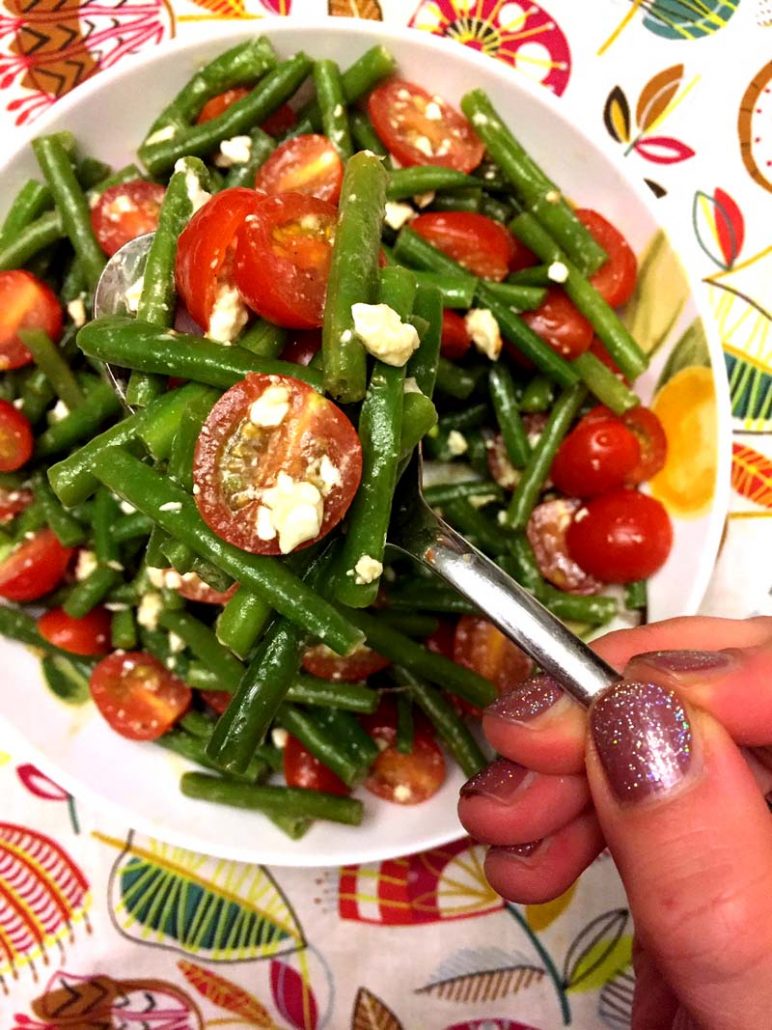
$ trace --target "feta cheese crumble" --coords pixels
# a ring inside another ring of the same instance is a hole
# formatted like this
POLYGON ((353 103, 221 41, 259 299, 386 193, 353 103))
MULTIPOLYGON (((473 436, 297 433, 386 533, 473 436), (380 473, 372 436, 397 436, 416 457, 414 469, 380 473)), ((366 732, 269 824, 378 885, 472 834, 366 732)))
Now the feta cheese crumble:
POLYGON ((290 402, 289 388, 279 385, 271 385, 250 405, 249 416, 250 422, 257 426, 266 428, 277 427, 283 422, 289 410, 290 402))
POLYGON ((459 456, 465 453, 468 449, 468 444, 466 439, 462 433, 454 429, 448 435, 447 444, 449 453, 454 456, 459 456))
POLYGON ((222 343, 231 344, 248 320, 248 311, 241 298, 236 288, 223 283, 219 287, 210 315, 207 336, 211 339, 222 343))
POLYGON ((423 209, 432 203, 435 198, 435 191, 427 191, 413 196, 413 201, 419 208, 423 209))
POLYGON ((441 120, 443 115, 440 104, 436 101, 432 100, 425 106, 424 115, 428 120, 435 121, 441 120))
POLYGON ((418 347, 420 342, 418 334, 414 326, 401 320, 398 313, 386 304, 376 304, 356 303, 351 307, 355 331, 368 352, 385 363, 396 367, 404 365, 418 347))
POLYGON ((502 341, 498 323, 490 310, 483 308, 472 308, 465 317, 465 326, 477 350, 487 356, 490 360, 494 361, 498 359, 502 348, 502 341))
POLYGON ((145 139, 145 146, 151 146, 172 139, 176 133, 176 128, 172 125, 167 125, 157 130, 145 139))
POLYGON ((387 201, 385 205, 385 209, 384 222, 391 228, 397 231, 405 224, 416 217, 416 213, 412 207, 408 204, 394 201, 387 201))
POLYGON ((565 283, 568 277, 568 268, 562 261, 554 261, 548 266, 547 275, 550 280, 559 283, 565 283))
POLYGON ((263 490, 257 512, 257 532, 260 539, 270 540, 278 537, 281 554, 287 554, 303 543, 316 537, 321 529, 324 513, 323 495, 313 483, 302 480, 298 481, 284 471, 278 473, 276 486, 263 490))
POLYGON ((125 301, 128 313, 136 313, 144 286, 144 276, 140 276, 125 292, 125 301))
POLYGON ((405 378, 403 385, 403 390, 404 394, 408 394, 415 393, 422 394, 423 392, 417 383, 415 377, 411 376, 405 378))
POLYGON ((286 747, 289 736, 288 731, 281 727, 273 727, 271 734, 271 739, 273 744, 277 749, 282 750, 286 747))
POLYGON ((159 617, 163 609, 163 602, 160 594, 154 591, 150 591, 142 595, 137 611, 137 620, 140 626, 152 631, 157 629, 159 617))
POLYGON ((67 311, 75 326, 79 328, 85 324, 87 316, 83 296, 80 295, 66 304, 67 311))
POLYGON ((55 423, 61 421, 70 413, 70 409, 64 401, 60 399, 51 411, 49 417, 50 423, 55 423))
POLYGON ((207 202, 212 197, 210 193, 204 190, 197 174, 189 168, 185 158, 181 158, 175 163, 174 172, 183 172, 185 176, 186 191, 191 205, 193 214, 207 202))
POLYGON ((159 510, 162 511, 173 512, 180 511, 182 507, 182 503, 178 501, 170 501, 160 505, 159 510))
POLYGON ((214 163, 217 167, 226 168, 247 163, 251 157, 252 141, 248 135, 240 135, 221 141, 219 153, 214 157, 214 163))
POLYGON ((75 577, 78 582, 82 581, 89 577, 98 567, 98 562, 94 552, 87 549, 82 549, 78 552, 78 556, 75 568, 75 577))
POLYGON ((354 568, 354 582, 358 585, 365 585, 373 582, 380 577, 383 571, 383 566, 381 562, 368 555, 363 555, 357 562, 354 568))

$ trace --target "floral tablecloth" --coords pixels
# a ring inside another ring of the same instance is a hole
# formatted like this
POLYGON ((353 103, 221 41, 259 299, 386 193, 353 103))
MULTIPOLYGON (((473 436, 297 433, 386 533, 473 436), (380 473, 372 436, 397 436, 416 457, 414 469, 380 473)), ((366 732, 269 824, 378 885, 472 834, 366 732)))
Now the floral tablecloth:
MULTIPOLYGON (((630 965, 631 921, 612 862, 601 857, 573 889, 549 904, 523 907, 506 904, 491 892, 482 875, 482 849, 468 841, 383 863, 317 871, 274 869, 214 860, 141 836, 80 804, 29 763, 23 742, 0 726, 0 1030, 66 1028, 194 1030, 213 1026, 372 1030, 437 1030, 628 1026, 633 982, 630 965)), ((718 565, 703 607, 706 612, 737 616, 772 612, 772 332, 772 4, 764 0, 519 0, 80 0, 5 0, 0 10, 0 131, 7 147, 16 131, 84 79, 170 37, 204 33, 212 19, 256 19, 272 13, 294 18, 349 15, 410 25, 484 52, 560 95, 652 189, 665 223, 692 242, 684 256, 700 279, 720 331, 731 392, 734 424, 731 511, 718 565)))

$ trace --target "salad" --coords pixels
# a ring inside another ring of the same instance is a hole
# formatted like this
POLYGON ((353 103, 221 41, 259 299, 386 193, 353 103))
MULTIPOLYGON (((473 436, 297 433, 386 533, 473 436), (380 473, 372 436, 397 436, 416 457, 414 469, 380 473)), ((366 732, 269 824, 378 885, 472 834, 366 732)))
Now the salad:
POLYGON ((531 660, 454 591, 386 542, 398 482, 419 443, 425 460, 424 497, 447 521, 579 632, 596 630, 620 612, 644 612, 647 580, 668 558, 673 533, 664 507, 638 488, 663 467, 667 445, 661 425, 633 391, 647 359, 616 313, 636 288, 636 259, 622 234, 598 212, 574 206, 525 151, 480 89, 465 94, 459 109, 400 75, 389 52, 374 46, 345 70, 300 52, 281 61, 266 37, 235 45, 198 72, 150 125, 135 163, 116 171, 80 151, 70 133, 53 133, 32 143, 42 176, 20 189, 0 232, 0 632, 39 651, 48 686, 69 704, 91 700, 116 733, 177 752, 204 770, 184 773, 180 788, 189 797, 258 810, 296 839, 318 818, 358 825, 365 812, 358 785, 390 803, 419 804, 440 789, 450 759, 470 776, 486 763, 473 729, 484 705, 530 676, 531 660), (93 319, 94 292, 109 255, 146 233, 153 233, 143 273, 128 291, 125 313, 93 319), (103 375, 105 363, 127 371, 127 410, 103 375), (297 100, 310 79, 312 99, 297 100))

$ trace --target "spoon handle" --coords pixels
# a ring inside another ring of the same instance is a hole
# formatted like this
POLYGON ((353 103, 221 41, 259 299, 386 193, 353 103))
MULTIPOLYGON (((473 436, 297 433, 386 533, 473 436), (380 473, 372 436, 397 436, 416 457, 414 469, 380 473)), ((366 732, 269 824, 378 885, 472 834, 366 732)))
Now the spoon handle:
POLYGON ((400 540, 400 546, 443 578, 477 606, 480 610, 580 703, 586 707, 604 690, 619 679, 619 674, 570 631, 528 592, 439 518, 432 515, 422 521, 424 533, 409 540, 400 540))

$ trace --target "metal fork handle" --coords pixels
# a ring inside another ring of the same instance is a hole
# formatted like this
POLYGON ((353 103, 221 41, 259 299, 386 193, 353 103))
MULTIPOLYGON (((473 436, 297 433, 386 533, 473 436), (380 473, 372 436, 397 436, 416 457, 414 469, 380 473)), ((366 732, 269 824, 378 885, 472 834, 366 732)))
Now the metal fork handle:
POLYGON ((440 519, 436 519, 436 528, 417 550, 409 549, 409 553, 438 574, 482 610, 501 631, 520 646, 543 670, 557 681, 582 705, 589 706, 593 699, 619 679, 619 674, 570 631, 527 591, 440 519))

